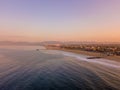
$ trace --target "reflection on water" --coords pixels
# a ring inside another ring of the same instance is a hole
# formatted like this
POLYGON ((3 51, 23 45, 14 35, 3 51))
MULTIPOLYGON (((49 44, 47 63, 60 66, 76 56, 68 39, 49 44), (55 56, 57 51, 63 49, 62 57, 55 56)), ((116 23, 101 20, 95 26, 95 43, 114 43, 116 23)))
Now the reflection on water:
POLYGON ((45 47, 41 46, 22 46, 16 45, 18 46, 14 45, 3 45, 5 46, 1 45, 0 44, 0 49, 8 49, 17 50, 15 49, 20 50, 30 50, 41 49, 45 49, 45 47))
POLYGON ((120 88, 120 68, 110 67, 109 67, 99 64, 91 62, 87 62, 83 60, 77 60, 77 59, 73 57, 65 56, 58 51, 54 52, 45 50, 35 51, 36 47, 32 47, 32 50, 31 47, 28 51, 27 49, 21 50, 13 49, 15 50, 9 49, 0 49, 0 90, 119 90, 120 88))

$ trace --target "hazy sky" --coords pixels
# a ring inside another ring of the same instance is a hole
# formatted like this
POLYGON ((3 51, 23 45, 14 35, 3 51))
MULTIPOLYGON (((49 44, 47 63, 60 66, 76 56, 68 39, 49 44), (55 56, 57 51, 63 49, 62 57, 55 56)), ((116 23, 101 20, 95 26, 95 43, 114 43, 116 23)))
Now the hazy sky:
POLYGON ((0 0, 0 41, 6 40, 19 41, 35 41, 58 40, 63 41, 61 40, 68 41, 107 41, 116 42, 120 41, 120 0, 0 0))

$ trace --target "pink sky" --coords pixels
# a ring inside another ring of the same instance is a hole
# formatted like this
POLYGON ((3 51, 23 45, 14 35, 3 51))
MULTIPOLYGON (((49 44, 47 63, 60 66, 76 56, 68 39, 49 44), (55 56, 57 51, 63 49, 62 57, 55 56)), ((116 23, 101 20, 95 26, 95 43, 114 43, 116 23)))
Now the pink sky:
POLYGON ((43 0, 38 1, 32 0, 27 1, 22 0, 18 1, 11 0, 11 2, 8 0, 0 1, 0 13, 1 11, 0 18, 0 41, 29 41, 45 41, 49 40, 70 41, 98 41, 102 42, 106 41, 111 42, 119 42, 120 40, 120 0, 65 0, 67 1, 61 0, 62 1, 51 0, 51 2, 48 0, 46 2, 43 0))

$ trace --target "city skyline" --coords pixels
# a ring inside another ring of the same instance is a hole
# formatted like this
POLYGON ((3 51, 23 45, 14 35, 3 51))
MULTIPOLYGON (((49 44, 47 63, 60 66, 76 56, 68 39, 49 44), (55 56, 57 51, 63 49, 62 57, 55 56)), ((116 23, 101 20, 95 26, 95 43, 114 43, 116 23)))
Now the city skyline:
POLYGON ((120 1, 118 0, 66 0, 58 0, 60 1, 52 0, 23 0, 1 0, 0 3, 0 13, 1 11, 0 20, 0 37, 1 35, 0 41, 26 41, 30 42, 49 41, 87 41, 106 42, 119 42, 120 40, 120 1))

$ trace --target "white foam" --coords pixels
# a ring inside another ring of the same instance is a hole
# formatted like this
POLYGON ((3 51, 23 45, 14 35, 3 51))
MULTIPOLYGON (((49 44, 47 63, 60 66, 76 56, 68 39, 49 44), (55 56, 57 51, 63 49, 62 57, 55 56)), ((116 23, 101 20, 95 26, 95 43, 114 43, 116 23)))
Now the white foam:
POLYGON ((106 59, 87 59, 87 56, 77 54, 66 52, 62 52, 63 55, 77 58, 78 59, 84 61, 95 63, 103 65, 110 67, 116 68, 120 68, 120 63, 115 61, 113 61, 106 59))

